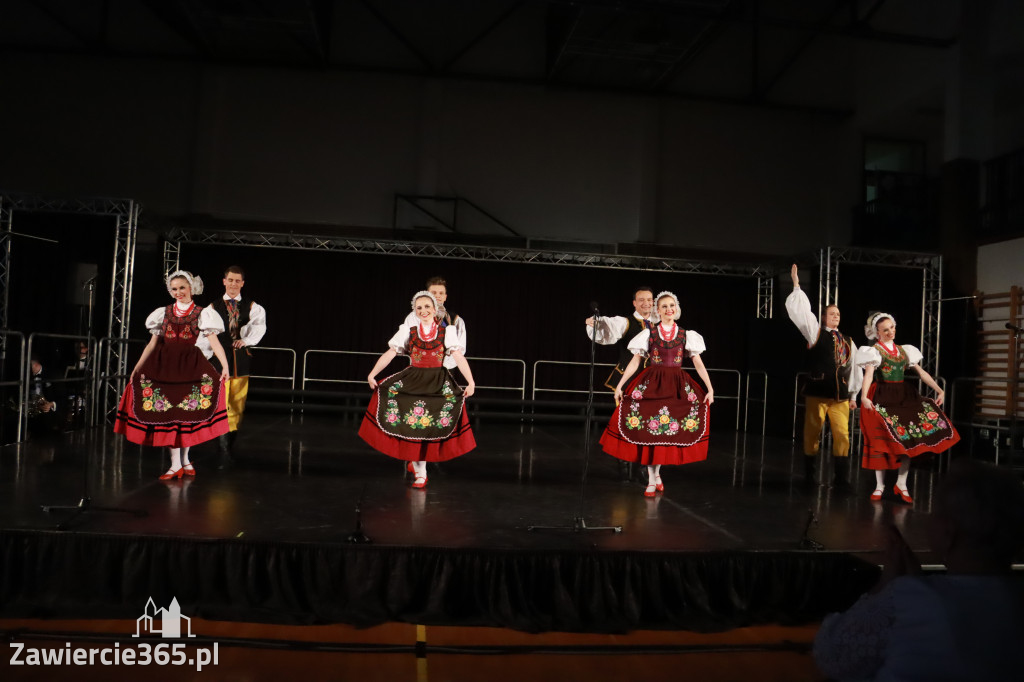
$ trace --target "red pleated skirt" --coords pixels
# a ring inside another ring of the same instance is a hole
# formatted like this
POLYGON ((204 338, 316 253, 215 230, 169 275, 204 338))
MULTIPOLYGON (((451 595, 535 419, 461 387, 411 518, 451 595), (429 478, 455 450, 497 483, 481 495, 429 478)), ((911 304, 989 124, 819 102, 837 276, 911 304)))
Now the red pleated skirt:
POLYGON ((914 457, 927 452, 939 453, 948 449, 960 440, 960 436, 947 416, 933 400, 923 397, 912 383, 876 381, 869 389, 869 397, 875 405, 875 409, 860 408, 860 420, 863 439, 862 468, 877 470, 898 469, 900 456, 914 457))
POLYGON ((646 465, 666 464, 671 465, 686 464, 706 460, 708 451, 709 415, 708 407, 703 401, 706 394, 703 388, 682 368, 651 365, 630 381, 600 441, 603 451, 621 460, 646 465))
POLYGON ((178 448, 196 445, 227 433, 229 429, 226 406, 226 395, 218 372, 193 343, 166 341, 161 337, 147 361, 126 387, 120 401, 113 431, 123 435, 131 442, 143 445, 178 448))
POLYGON ((373 448, 386 455, 400 460, 436 462, 445 461, 458 457, 474 449, 476 444, 465 408, 462 390, 453 379, 449 371, 442 367, 433 368, 409 367, 381 381, 373 392, 359 430, 359 436, 373 448))

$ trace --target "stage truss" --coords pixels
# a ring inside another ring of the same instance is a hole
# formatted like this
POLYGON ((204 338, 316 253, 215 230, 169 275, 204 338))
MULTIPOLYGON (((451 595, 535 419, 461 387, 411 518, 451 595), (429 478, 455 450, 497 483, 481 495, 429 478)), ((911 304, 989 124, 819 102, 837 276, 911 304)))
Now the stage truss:
MULTIPOLYGON (((18 236, 14 229, 14 212, 38 212, 110 216, 116 219, 116 227, 113 247, 112 278, 108 323, 105 336, 120 339, 128 339, 132 293, 132 285, 139 210, 139 205, 131 199, 96 198, 62 199, 19 193, 1 193, 0 198, 0 329, 8 329, 12 237, 18 236)), ((127 374, 127 359, 122 345, 110 343, 110 351, 106 356, 104 374, 108 377, 127 374)), ((105 381, 106 390, 103 395, 104 405, 117 402, 119 386, 117 381, 105 381)), ((6 340, 0 337, 0 360, 6 356, 6 340)))
POLYGON ((167 274, 179 268, 181 244, 237 246, 437 258, 442 258, 522 264, 536 264, 688 274, 701 274, 753 278, 757 283, 756 317, 762 318, 772 317, 775 269, 771 264, 748 264, 617 254, 599 254, 562 250, 445 244, 382 239, 351 238, 330 236, 237 231, 205 231, 197 229, 172 228, 165 236, 164 251, 164 269, 167 274))
POLYGON ((933 376, 938 376, 939 368, 943 260, 941 255, 931 253, 896 251, 851 247, 827 247, 820 250, 817 257, 819 269, 819 316, 824 306, 839 303, 839 280, 840 264, 845 263, 920 270, 922 275, 921 306, 922 316, 920 346, 924 359, 924 365, 933 376))

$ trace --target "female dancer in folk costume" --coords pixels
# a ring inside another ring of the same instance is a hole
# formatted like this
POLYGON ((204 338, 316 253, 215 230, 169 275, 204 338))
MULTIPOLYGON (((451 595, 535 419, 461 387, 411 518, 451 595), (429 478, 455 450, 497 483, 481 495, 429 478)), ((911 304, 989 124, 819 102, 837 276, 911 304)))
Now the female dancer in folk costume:
POLYGON ((709 425, 709 407, 714 401, 712 384, 700 356, 705 350, 704 340, 697 332, 680 328, 676 322, 680 316, 679 302, 674 294, 665 290, 656 297, 656 309, 661 321, 652 329, 639 332, 627 345, 633 357, 615 389, 617 408, 600 441, 605 452, 622 460, 647 465, 649 481, 644 494, 648 498, 665 490, 659 470, 662 464, 685 464, 704 460, 707 456, 709 425), (707 389, 706 393, 682 367, 684 357, 689 357, 707 389), (648 365, 638 376, 629 379, 625 392, 622 387, 639 365, 641 356, 648 356, 648 365))
POLYGON ((858 348, 854 360, 856 365, 864 368, 860 417, 864 444, 862 468, 875 470, 876 487, 871 496, 871 500, 880 500, 885 489, 884 474, 887 469, 899 469, 894 492, 907 503, 913 503, 906 482, 911 458, 925 452, 943 452, 959 441, 960 436, 940 407, 944 399, 944 392, 930 375, 919 365, 923 354, 912 345, 898 345, 894 343, 896 324, 894 318, 886 313, 873 313, 867 320, 864 335, 875 344, 858 348), (936 400, 923 397, 912 382, 905 381, 906 370, 916 370, 924 383, 937 393, 936 400))
POLYGON ((229 432, 223 383, 228 377, 227 370, 217 372, 195 343, 205 335, 222 366, 227 368, 226 357, 216 335, 224 330, 220 316, 210 308, 198 307, 191 298, 203 291, 202 279, 180 269, 167 277, 166 286, 175 302, 154 311, 146 320, 146 327, 153 335, 132 372, 119 406, 113 432, 123 434, 133 443, 170 448, 171 461, 169 470, 159 478, 165 480, 195 475, 195 469, 189 459, 189 447, 229 432))
POLYGON ((414 488, 423 488, 427 482, 426 463, 444 461, 460 456, 475 448, 476 444, 464 406, 464 400, 474 394, 475 384, 468 363, 464 357, 457 327, 453 325, 442 326, 438 322, 438 306, 435 298, 427 291, 419 291, 411 300, 418 322, 413 326, 401 326, 388 343, 390 349, 382 354, 368 376, 368 384, 374 391, 359 430, 359 436, 375 449, 391 457, 409 462, 408 469, 414 473, 414 488), (398 355, 407 353, 412 361, 409 367, 378 382, 374 377, 398 355), (451 356, 469 384, 464 389, 459 386, 443 363, 446 356, 451 356))

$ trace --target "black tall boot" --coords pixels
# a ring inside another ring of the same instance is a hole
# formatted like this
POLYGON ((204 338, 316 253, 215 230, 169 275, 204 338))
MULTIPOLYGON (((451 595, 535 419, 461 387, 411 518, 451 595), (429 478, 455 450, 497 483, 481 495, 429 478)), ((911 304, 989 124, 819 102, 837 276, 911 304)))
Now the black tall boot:
POLYGON ((846 492, 850 490, 850 483, 847 476, 848 461, 848 457, 837 457, 833 456, 833 482, 832 487, 837 490, 846 492))
POLYGON ((217 468, 219 470, 226 470, 231 468, 233 464, 233 459, 231 450, 233 438, 235 432, 229 432, 218 437, 220 456, 219 462, 217 468))
POLYGON ((804 455, 804 476, 803 483, 805 487, 812 487, 816 485, 816 465, 817 455, 804 455))

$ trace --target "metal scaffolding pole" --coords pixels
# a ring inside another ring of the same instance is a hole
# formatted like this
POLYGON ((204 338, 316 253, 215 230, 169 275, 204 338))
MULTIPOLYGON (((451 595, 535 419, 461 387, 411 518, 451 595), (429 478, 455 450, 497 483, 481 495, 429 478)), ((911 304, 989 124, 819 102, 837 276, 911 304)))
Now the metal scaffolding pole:
MULTIPOLYGON (((118 215, 114 242, 113 267, 111 287, 110 308, 107 331, 107 337, 113 339, 128 339, 132 296, 132 289, 139 206, 133 202, 129 202, 128 212, 118 215)), ((120 378, 127 374, 127 348, 125 344, 111 343, 107 347, 102 395, 102 410, 97 410, 97 414, 108 414, 116 407, 120 391, 120 378)))
MULTIPOLYGON (((0 329, 7 330, 9 319, 8 313, 11 259, 12 229, 12 209, 10 200, 5 196, 0 195, 0 329)), ((0 380, 3 375, 3 361, 6 357, 6 335, 0 338, 0 380)))
POLYGON ((757 280, 758 292, 756 317, 759 319, 771 319, 773 315, 774 277, 766 275, 764 276, 759 276, 757 280))
POLYGON ((839 267, 842 262, 898 268, 922 270, 921 312, 922 318, 921 333, 919 342, 925 365, 934 376, 938 376, 939 360, 939 341, 941 326, 942 256, 930 253, 896 251, 850 247, 828 247, 819 251, 819 317, 824 304, 838 303, 839 291, 839 267))
POLYGON ((173 228, 165 236, 165 240, 182 244, 223 245, 419 257, 444 258, 512 263, 537 264, 689 274, 707 274, 742 277, 769 278, 776 274, 773 265, 762 263, 733 263, 623 254, 592 253, 545 248, 511 247, 415 242, 386 239, 351 238, 323 235, 310 235, 233 231, 205 231, 192 228, 173 228))
POLYGON ((165 280, 171 273, 180 269, 180 242, 165 238, 163 246, 163 269, 165 280))

